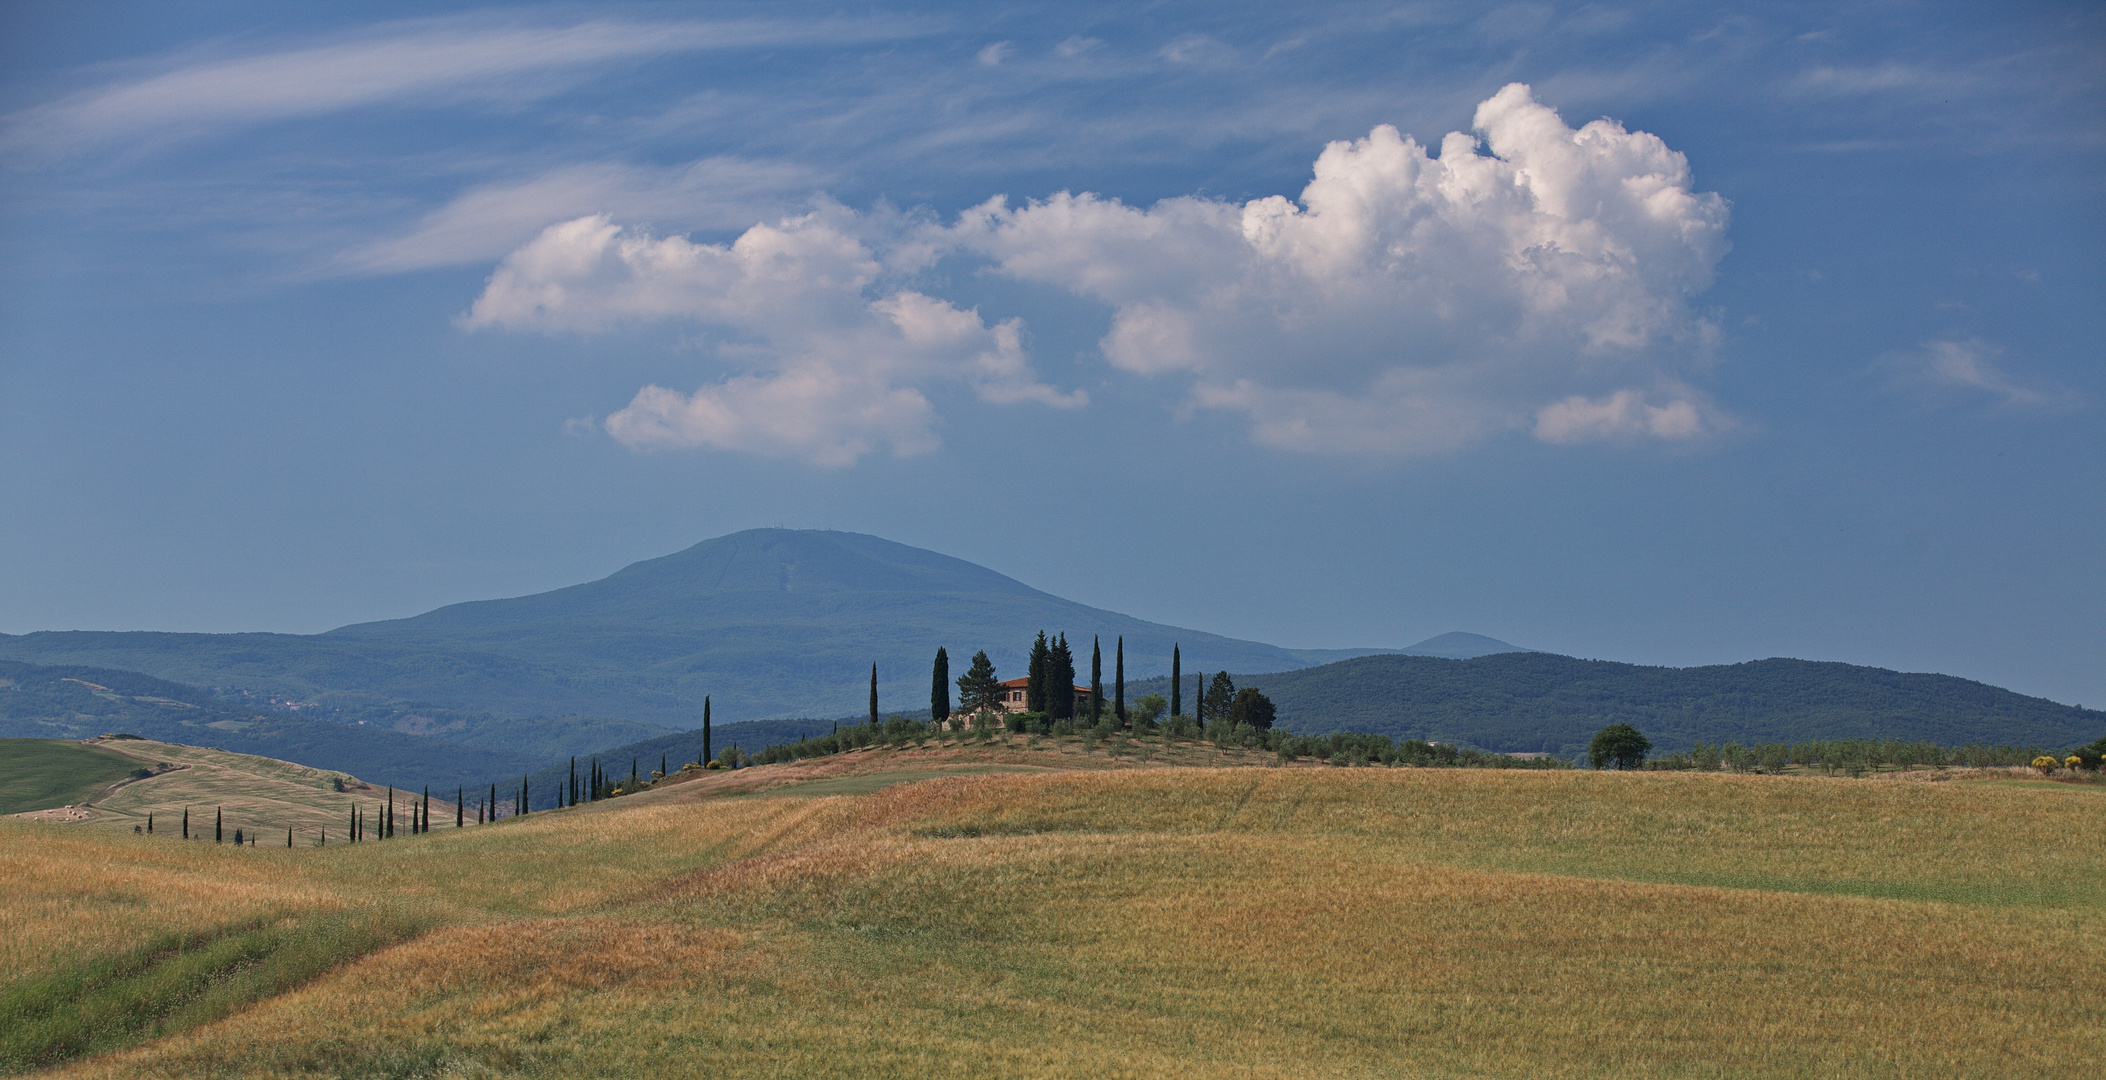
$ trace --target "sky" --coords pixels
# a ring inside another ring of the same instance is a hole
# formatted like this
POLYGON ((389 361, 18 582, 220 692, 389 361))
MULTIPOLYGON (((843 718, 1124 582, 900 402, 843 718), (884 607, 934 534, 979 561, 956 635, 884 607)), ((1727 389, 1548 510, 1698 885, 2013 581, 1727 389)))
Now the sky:
POLYGON ((1294 647, 1397 647, 1455 629, 1572 655, 1676 666, 1787 656, 1961 675, 2071 704, 2106 705, 2106 10, 2083 3, 521 5, 0 3, 0 629, 318 630, 565 586, 744 527, 863 531, 975 561, 1058 595, 1145 618, 1294 647))

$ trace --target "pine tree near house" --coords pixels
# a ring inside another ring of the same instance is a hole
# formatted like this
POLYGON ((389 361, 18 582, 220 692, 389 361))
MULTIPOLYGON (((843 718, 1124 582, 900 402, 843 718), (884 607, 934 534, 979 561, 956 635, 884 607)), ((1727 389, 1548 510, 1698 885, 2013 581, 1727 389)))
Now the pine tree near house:
POLYGON ((950 715, 950 683, 948 659, 946 649, 940 645, 933 662, 931 700, 931 725, 938 728, 948 720, 950 715))
POLYGON ((1075 717, 1074 702, 1074 682, 1076 675, 1071 648, 1062 632, 1050 649, 1047 676, 1047 715, 1054 720, 1071 720, 1075 717))
POLYGON ((879 708, 877 678, 877 665, 873 663, 871 669, 869 692, 868 718, 870 724, 874 726, 879 723, 879 708))
POLYGON ((1101 642, 1098 636, 1093 635, 1089 712, 1089 719, 1094 724, 1101 719, 1103 697, 1102 674, 1101 642))
POLYGON ((1030 653, 1027 675, 1025 704, 1027 712, 1044 714, 1049 710, 1048 698, 1049 684, 1048 673, 1051 660, 1051 650, 1044 632, 1040 631, 1030 653))
POLYGON ((1182 715, 1181 664, 1180 647, 1174 643, 1170 684, 1170 698, 1169 715, 1173 716, 1182 715))
POLYGON ((1125 725, 1128 720, 1125 704, 1124 683, 1123 634, 1117 638, 1115 657, 1114 714, 1120 724, 1125 725))
POLYGON ((988 710, 999 709, 1004 691, 997 680, 994 666, 984 650, 974 655, 967 673, 957 680, 960 696, 960 707, 969 716, 988 710))

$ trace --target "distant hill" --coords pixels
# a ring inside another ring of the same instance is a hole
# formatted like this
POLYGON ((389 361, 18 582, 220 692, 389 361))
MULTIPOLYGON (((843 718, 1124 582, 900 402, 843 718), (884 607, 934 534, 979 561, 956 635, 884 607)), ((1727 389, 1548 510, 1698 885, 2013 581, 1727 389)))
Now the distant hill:
MULTIPOLYGON (((191 838, 211 840, 216 816, 224 825, 224 841, 231 842, 237 829, 258 835, 261 846, 282 846, 289 826, 301 846, 316 842, 325 828, 332 842, 344 839, 351 809, 358 807, 376 824, 389 796, 385 788, 345 773, 257 755, 143 739, 100 737, 84 741, 0 738, 0 802, 11 813, 85 804, 86 818, 52 815, 44 820, 79 821, 89 827, 130 829, 154 815, 156 836, 180 838, 183 811, 192 811, 191 838), (56 791, 54 780, 73 780, 71 791, 56 791), (109 775, 113 764, 122 771, 109 775)), ((452 827, 455 784, 432 790, 433 821, 452 827)), ((412 790, 404 786, 393 795, 404 832, 412 790)))
MULTIPOLYGON (((1547 751, 1569 756, 1581 752, 1595 731, 1612 722, 1629 722, 1647 733, 1660 753, 1686 748, 1698 740, 1720 743, 1853 737, 1923 739, 1950 746, 1981 743, 2058 748, 2086 743, 2106 733, 2106 715, 1946 675, 1905 673, 1839 663, 1778 659, 1689 668, 1651 667, 1530 652, 1505 652, 1464 660, 1380 654, 1300 670, 1233 676, 1238 686, 1257 686, 1277 703, 1281 725, 1309 735, 1352 730, 1470 745, 1503 752, 1547 751)), ((1150 692, 1167 694, 1167 679, 1129 681, 1128 700, 1150 692)))
POLYGON ((1487 636, 1458 631, 1439 635, 1395 652, 1408 655, 1430 656, 1452 659, 1469 659, 1492 654, 1526 652, 1530 651, 1487 636))
POLYGON ((376 717, 415 707, 486 712, 503 716, 613 715, 677 730, 696 726, 706 693, 720 721, 860 712, 870 666, 877 662, 884 709, 926 706, 930 665, 938 645, 947 647, 958 674, 976 650, 986 649, 1003 675, 1020 674, 1036 631, 1065 632, 1085 666, 1091 634, 1102 635, 1107 653, 1123 634, 1130 674, 1166 672, 1173 644, 1181 644, 1186 663, 1238 670, 1282 670, 1377 650, 1294 650, 1163 625, 1061 599, 964 560, 858 533, 761 529, 714 538, 672 555, 637 563, 601 580, 531 596, 457 604, 411 618, 347 626, 321 635, 50 632, 0 637, 0 657, 42 664, 83 664, 133 670, 187 683, 242 687, 376 717))
POLYGON ((284 712, 261 712, 225 702, 206 690, 132 672, 97 667, 32 665, 0 660, 0 737, 39 739, 84 739, 107 733, 127 733, 153 740, 262 756, 359 775, 386 785, 453 789, 457 784, 517 775, 547 761, 547 754, 474 747, 387 729, 305 718, 284 712))

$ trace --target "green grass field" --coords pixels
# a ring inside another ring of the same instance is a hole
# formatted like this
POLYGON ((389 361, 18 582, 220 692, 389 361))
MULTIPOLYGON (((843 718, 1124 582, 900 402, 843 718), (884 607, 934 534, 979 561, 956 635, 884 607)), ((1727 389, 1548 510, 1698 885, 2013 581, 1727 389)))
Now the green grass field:
POLYGON ((97 796, 141 766, 137 760, 112 750, 73 741, 0 738, 0 814, 12 814, 74 804, 97 796))
POLYGON ((2102 796, 2096 788, 1755 776, 1353 768, 1127 768, 1018 744, 950 751, 869 751, 798 765, 708 774, 634 796, 486 827, 349 847, 238 850, 80 827, 0 822, 0 1060, 72 1076, 749 1076, 2048 1077, 2093 1075, 2106 1049, 2106 856, 2097 841, 2102 796))

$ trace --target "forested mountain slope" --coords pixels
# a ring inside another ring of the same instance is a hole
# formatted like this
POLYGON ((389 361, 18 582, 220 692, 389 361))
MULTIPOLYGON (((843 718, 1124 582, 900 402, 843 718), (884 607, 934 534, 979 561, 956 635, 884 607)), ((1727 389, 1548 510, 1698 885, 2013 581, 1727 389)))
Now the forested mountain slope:
MULTIPOLYGON (((2106 732, 2106 715, 1951 676, 1900 672, 1840 663, 1777 659, 1688 668, 1654 667, 1516 651, 1460 660, 1400 655, 1367 656, 1300 670, 1233 676, 1237 686, 1257 686, 1277 703, 1280 723, 1305 734, 1353 730, 1471 745, 1506 752, 1546 751, 1572 755, 1605 724, 1627 721, 1644 731, 1662 752, 1685 748, 1699 740, 1717 743, 1852 737, 1922 739, 1953 746, 1975 743, 2060 747, 2090 742, 2106 732)), ((1129 683, 1128 701, 1148 692, 1168 693, 1166 679, 1129 683)), ((1188 703, 1193 680, 1187 675, 1185 693, 1188 703)))

